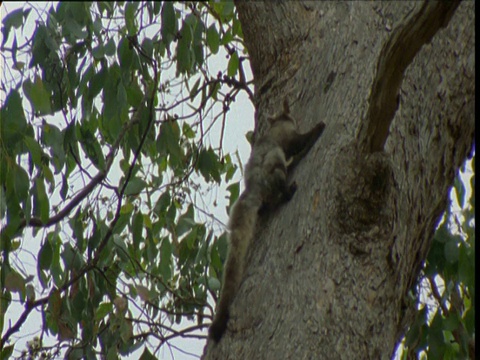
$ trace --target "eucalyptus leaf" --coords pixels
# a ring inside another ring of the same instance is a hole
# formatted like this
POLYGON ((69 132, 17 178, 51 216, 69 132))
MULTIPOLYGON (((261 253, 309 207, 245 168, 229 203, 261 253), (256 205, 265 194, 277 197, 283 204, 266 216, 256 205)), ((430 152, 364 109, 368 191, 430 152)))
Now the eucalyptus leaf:
POLYGON ((217 30, 216 29, 215 24, 213 24, 207 29, 206 38, 207 44, 212 54, 214 54, 218 53, 220 41, 220 37, 217 30))
POLYGON ((238 70, 239 66, 239 60, 238 53, 235 51, 231 56, 229 61, 228 63, 227 74, 230 78, 231 77, 235 76, 238 70))
POLYGON ((161 31, 162 39, 166 46, 169 47, 169 45, 174 38, 176 34, 178 27, 175 11, 174 7, 173 2, 165 1, 167 2, 163 2, 163 6, 161 12, 161 31))
POLYGON ((50 99, 51 95, 45 88, 43 82, 40 77, 36 76, 34 84, 30 80, 26 80, 23 84, 23 89, 35 112, 41 115, 51 114, 52 112, 50 99))

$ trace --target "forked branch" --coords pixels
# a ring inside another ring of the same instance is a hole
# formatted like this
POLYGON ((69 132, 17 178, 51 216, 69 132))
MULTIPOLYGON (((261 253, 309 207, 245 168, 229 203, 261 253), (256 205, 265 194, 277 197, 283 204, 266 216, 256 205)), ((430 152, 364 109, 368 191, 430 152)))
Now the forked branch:
POLYGON ((425 1, 421 9, 393 31, 380 53, 375 77, 373 82, 366 119, 359 128, 358 139, 361 149, 366 152, 382 151, 388 135, 389 128, 398 107, 398 94, 405 70, 411 63, 424 44, 428 43, 439 30, 447 25, 461 1, 425 1))

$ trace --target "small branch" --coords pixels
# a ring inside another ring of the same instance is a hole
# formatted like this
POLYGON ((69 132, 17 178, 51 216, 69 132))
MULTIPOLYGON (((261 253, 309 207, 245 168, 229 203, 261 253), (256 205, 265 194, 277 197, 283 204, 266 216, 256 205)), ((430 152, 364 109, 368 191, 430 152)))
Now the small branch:
POLYGON ((388 135, 389 128, 398 107, 398 94, 405 70, 411 63, 424 44, 428 43, 439 30, 447 25, 461 1, 455 1, 425 1, 420 10, 394 31, 380 52, 375 78, 373 82, 366 119, 362 124, 357 136, 361 149, 367 152, 382 151, 388 135))
MULTIPOLYGON (((444 317, 447 318, 450 316, 450 312, 442 298, 442 297, 434 280, 432 277, 427 277, 429 283, 432 290, 433 296, 438 303, 442 312, 444 317)), ((462 322, 460 322, 457 328, 452 330, 452 334, 457 344, 462 345, 462 339, 467 332, 462 322)), ((460 299, 454 299, 459 296, 456 290, 452 290, 450 299, 450 303, 453 311, 459 315, 461 315, 461 311, 460 307, 455 307, 453 303, 462 303, 461 297, 460 299)), ((475 359, 474 352, 474 342, 472 348, 472 343, 469 342, 467 345, 467 350, 469 353, 471 359, 475 359)))
POLYGON ((21 327, 26 320, 31 311, 35 308, 34 307, 31 303, 27 302, 25 308, 25 309, 17 321, 14 326, 10 327, 5 333, 1 340, 0 347, 0 349, 4 349, 3 348, 10 336, 20 330, 21 327))
POLYGON ((11 335, 19 331, 21 327, 27 319, 28 316, 32 310, 42 305, 47 304, 52 292, 57 291, 62 292, 69 288, 73 284, 86 274, 86 273, 94 268, 93 266, 87 265, 84 269, 66 283, 57 289, 53 289, 47 296, 31 302, 27 302, 25 305, 25 309, 18 319, 14 326, 11 327, 6 331, 1 340, 0 349, 3 349, 3 347, 9 339, 11 335))
POLYGON ((37 227, 48 227, 57 223, 70 213, 84 198, 89 195, 92 190, 103 180, 108 172, 109 168, 106 169, 98 172, 84 188, 58 213, 50 218, 45 222, 38 218, 32 217, 27 223, 24 219, 20 224, 18 231, 19 230, 26 226, 37 227))
MULTIPOLYGON (((143 108, 139 106, 133 115, 130 121, 125 124, 119 136, 113 145, 111 150, 107 156, 105 169, 99 172, 82 191, 73 198, 71 202, 67 205, 55 216, 51 218, 45 223, 38 219, 33 218, 28 223, 24 220, 19 226, 19 230, 28 225, 32 226, 47 227, 59 221, 65 216, 88 195, 93 188, 105 178, 110 169, 121 141, 133 124, 140 122, 141 113, 143 108)), ((51 291, 56 291, 63 292, 76 282, 88 272, 94 269, 100 258, 101 251, 103 250, 113 232, 114 227, 119 218, 120 213, 121 201, 127 184, 132 172, 130 170, 119 195, 119 202, 116 215, 109 227, 107 233, 102 240, 95 253, 94 257, 90 263, 85 265, 80 271, 67 282, 58 289, 51 291)), ((50 295, 48 296, 26 304, 25 309, 15 324, 7 330, 1 340, 0 350, 3 346, 14 333, 18 332, 32 310, 37 307, 47 303, 50 295)), ((147 100, 150 116, 149 123, 142 138, 133 163, 130 167, 133 167, 138 157, 149 130, 154 119, 154 114, 153 99, 158 86, 158 75, 156 67, 156 62, 154 62, 155 78, 152 94, 145 93, 143 104, 147 100)))
MULTIPOLYGON (((107 232, 97 248, 91 263, 96 266, 100 258, 101 253, 107 244, 109 239, 113 234, 114 228, 120 217, 120 213, 124 192, 133 172, 133 169, 137 161, 146 138, 151 127, 154 122, 155 114, 154 101, 156 92, 158 88, 159 79, 157 65, 156 61, 153 59, 149 59, 152 63, 154 71, 154 80, 151 94, 146 91, 142 104, 147 103, 147 109, 149 112, 149 120, 146 128, 143 134, 135 154, 132 164, 131 164, 125 179, 123 186, 119 192, 117 210, 114 218, 110 224, 107 232)), ((142 106, 139 106, 134 115, 132 121, 136 119, 139 121, 142 113, 142 106)))
MULTIPOLYGON (((42 227, 44 228, 49 227, 59 222, 65 217, 84 199, 88 196, 95 187, 105 179, 110 169, 117 151, 123 138, 134 124, 138 123, 140 119, 139 115, 137 111, 130 121, 126 123, 123 129, 106 158, 106 164, 105 169, 99 171, 83 189, 60 211, 55 215, 51 217, 46 221, 44 222, 40 219, 33 216, 28 222, 23 218, 16 230, 19 231, 28 226, 33 227, 42 227)), ((0 237, 4 237, 4 229, 1 230, 0 237)))
POLYGON ((436 284, 432 277, 427 277, 428 280, 431 288, 433 296, 438 303, 442 311, 444 316, 447 317, 449 316, 449 311, 444 302, 436 284))

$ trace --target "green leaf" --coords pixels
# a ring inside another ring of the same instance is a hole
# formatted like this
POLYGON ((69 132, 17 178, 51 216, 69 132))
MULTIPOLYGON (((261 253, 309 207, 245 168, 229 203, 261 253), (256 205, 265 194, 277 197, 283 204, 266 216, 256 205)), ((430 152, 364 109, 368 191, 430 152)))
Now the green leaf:
POLYGON ((177 72, 183 74, 183 73, 187 73, 190 71, 192 63, 190 48, 188 44, 184 41, 180 41, 177 47, 177 72))
POLYGON ((44 121, 42 125, 42 135, 41 140, 46 146, 51 147, 51 154, 53 159, 53 163, 55 167, 55 173, 58 174, 61 170, 65 164, 65 160, 64 141, 65 131, 62 131, 57 127, 44 121))
POLYGON ((13 154, 16 144, 23 139, 26 134, 28 129, 26 120, 20 95, 17 90, 12 90, 5 99, 5 103, 0 112, 0 132, 3 143, 8 153, 13 154))
MULTIPOLYGON (((2 46, 6 43, 8 39, 9 33, 12 27, 14 28, 18 28, 24 24, 24 18, 25 20, 32 9, 26 9, 25 11, 22 9, 15 9, 2 19, 2 25, 3 23, 2 32, 3 37, 2 46)), ((1 11, 5 11, 4 9, 1 11)), ((1 357, 2 359, 5 357, 1 357)))
POLYGON ((127 262, 127 264, 130 260, 130 258, 128 254, 128 250, 126 246, 125 242, 120 235, 114 233, 113 237, 113 241, 116 247, 115 251, 118 256, 123 262, 127 262))
POLYGON ((127 29, 129 35, 136 35, 137 31, 137 28, 135 22, 135 13, 138 7, 139 3, 137 2, 128 2, 125 7, 125 21, 127 29))
POLYGON ((192 229, 196 224, 194 217, 194 212, 193 207, 194 206, 190 205, 185 213, 181 215, 179 219, 178 218, 178 223, 176 227, 176 234, 179 238, 181 236, 192 229))
MULTIPOLYGON (((203 38, 205 31, 205 27, 202 20, 199 18, 194 28, 192 45, 193 43, 193 52, 195 56, 195 64, 202 67, 204 60, 203 38)), ((197 19, 196 16, 195 19, 197 19)))
POLYGON ((189 73, 192 67, 191 44, 193 35, 192 34, 192 30, 191 25, 184 21, 182 28, 180 32, 180 38, 178 42, 177 49, 177 72, 182 73, 189 73))
POLYGON ((208 95, 216 101, 218 100, 217 96, 218 92, 220 89, 220 85, 218 82, 214 82, 214 83, 209 84, 209 87, 210 95, 208 95))
POLYGON ((156 360, 157 358, 151 354, 147 347, 145 347, 143 352, 139 359, 140 360, 156 360))
POLYGON ((214 247, 217 251, 218 255, 223 261, 224 262, 226 260, 228 251, 228 237, 226 232, 224 232, 216 241, 214 247))
POLYGON ((50 36, 50 30, 46 29, 48 28, 42 24, 39 24, 36 29, 33 37, 32 52, 32 58, 29 64, 30 68, 36 66, 34 65, 39 65, 43 68, 50 56, 52 50, 50 49, 51 43, 48 47, 46 41, 50 36))
POLYGON ((161 277, 162 275, 163 281, 167 281, 171 279, 172 273, 171 265, 172 257, 172 248, 171 244, 168 239, 169 238, 164 238, 162 241, 160 248, 160 264, 159 269, 161 277))
POLYGON ((43 150, 36 140, 32 137, 27 135, 24 139, 25 144, 27 147, 29 151, 31 157, 35 165, 40 168, 43 165, 42 160, 42 156, 44 156, 43 150))
POLYGON ((239 197, 240 189, 240 182, 236 182, 228 186, 226 190, 230 192, 229 201, 229 207, 231 208, 238 198, 239 197))
MULTIPOLYGON (((137 85, 136 83, 129 86, 125 89, 129 105, 135 108, 137 108, 144 105, 140 102, 142 102, 143 96, 144 95, 138 84, 137 85)), ((132 148, 136 150, 138 145, 132 148)))
POLYGON ((60 264, 60 248, 62 243, 58 235, 52 232, 50 237, 49 235, 49 240, 52 246, 53 252, 53 256, 52 260, 51 271, 52 277, 56 286, 59 287, 63 284, 64 279, 66 275, 63 270, 60 264))
POLYGON ((92 24, 92 28, 94 32, 95 35, 99 38, 103 37, 102 36, 101 32, 102 32, 103 27, 101 18, 97 17, 96 18, 92 24))
POLYGON ((159 217, 164 217, 165 212, 169 205, 170 205, 171 201, 170 193, 166 190, 160 197, 157 201, 153 210, 155 214, 159 217))
POLYGON ((220 37, 216 29, 215 24, 212 24, 207 30, 206 38, 208 47, 213 54, 217 53, 219 49, 220 37))
POLYGON ((76 246, 77 250, 81 252, 85 251, 84 227, 84 224, 82 220, 82 215, 81 208, 78 208, 78 209, 74 216, 72 216, 69 220, 69 224, 71 228, 73 231, 73 237, 76 241, 76 246))
POLYGON ((447 242, 451 239, 451 235, 448 229, 448 222, 444 221, 437 229, 434 235, 434 241, 442 243, 446 243, 447 242))
POLYGON ((112 65, 108 71, 108 75, 103 90, 103 96, 104 102, 103 111, 103 115, 101 123, 101 129, 107 139, 112 142, 117 138, 122 128, 122 124, 127 119, 128 114, 125 89, 120 78, 120 68, 116 65, 112 65), (123 95, 124 94, 125 98, 123 102, 118 102, 123 95))
POLYGON ((142 48, 144 52, 145 52, 147 56, 152 57, 153 55, 154 44, 152 39, 148 38, 144 38, 144 39, 142 42, 142 48))
POLYGON ((243 39, 243 31, 241 25, 241 23, 238 18, 233 18, 232 34, 237 36, 243 39))
POLYGON ((139 249, 141 243, 143 239, 142 233, 143 231, 143 215, 141 212, 137 212, 133 218, 132 223, 132 234, 133 244, 135 248, 135 249, 139 249))
POLYGON ((219 163, 217 154, 214 152, 212 148, 207 149, 209 150, 202 149, 199 154, 198 159, 196 166, 197 171, 198 169, 208 183, 211 177, 218 183, 221 181, 219 169, 220 169, 221 164, 219 163))
POLYGON ((116 49, 115 40, 112 38, 111 37, 105 46, 104 49, 105 55, 109 56, 113 56, 115 53, 116 49))
POLYGON ((66 243, 65 245, 64 243, 64 248, 61 254, 61 256, 63 260, 65 268, 79 271, 84 264, 84 261, 82 255, 75 249, 74 249, 70 243, 66 243))
POLYGON ((6 16, 4 18, 1 23, 6 27, 11 27, 18 28, 22 25, 23 21, 23 9, 18 9, 11 12, 6 16))
POLYGON ((168 48, 172 40, 175 38, 178 27, 175 11, 173 4, 173 2, 163 2, 163 5, 161 13, 161 30, 162 40, 168 48))
POLYGON ((3 186, 0 186, 0 219, 2 219, 5 217, 6 213, 6 198, 4 188, 3 186))
POLYGON ((465 186, 460 177, 461 176, 457 176, 454 181, 454 186, 456 193, 456 197, 457 195, 458 202, 461 208, 464 208, 465 204, 465 197, 466 191, 465 186))
POLYGON ((464 315, 464 321, 465 327, 468 332, 468 333, 472 338, 475 331, 475 307, 472 307, 466 311, 464 315))
POLYGON ((448 317, 449 318, 443 319, 443 323, 442 326, 444 330, 449 331, 451 331, 456 330, 460 322, 458 318, 458 316, 455 312, 451 312, 448 317))
POLYGON ((466 286, 474 286, 475 282, 475 265, 474 254, 471 248, 467 247, 465 244, 461 244, 459 251, 459 262, 458 275, 459 281, 463 282, 466 286))
POLYGON ((104 44, 99 44, 99 45, 93 48, 92 50, 92 54, 95 59, 99 60, 103 58, 104 58, 105 54, 105 49, 103 45, 104 44))
POLYGON ((89 83, 88 92, 88 96, 92 99, 96 97, 104 87, 108 74, 108 70, 104 67, 102 66, 101 70, 93 75, 90 80, 89 83))
POLYGON ((430 330, 428 336, 428 347, 427 354, 429 358, 434 359, 441 359, 444 351, 445 351, 445 343, 443 335, 442 320, 441 315, 437 312, 430 326, 430 330))
POLYGON ((195 133, 188 123, 184 122, 182 126, 182 132, 184 136, 188 139, 192 139, 195 138, 195 133))
POLYGON ((233 37, 231 29, 230 29, 226 31, 221 39, 220 44, 221 45, 225 45, 231 43, 233 39, 233 37))
POLYGON ((39 217, 43 223, 46 223, 49 217, 49 199, 46 193, 43 179, 36 177, 33 189, 34 205, 34 214, 39 217))
POLYGON ((81 26, 75 19, 71 18, 69 20, 65 22, 64 26, 66 26, 64 28, 66 31, 65 35, 73 35, 76 39, 83 40, 87 38, 88 34, 87 30, 83 30, 83 26, 81 26))
POLYGON ((196 226, 194 227, 193 227, 191 232, 186 236, 182 242, 186 242, 187 246, 189 250, 196 250, 198 246, 198 227, 196 226))
POLYGON ((137 178, 132 178, 128 183, 125 189, 125 195, 138 195, 147 185, 147 184, 143 179, 137 178))
POLYGON ((444 253, 445 258, 448 262, 453 264, 457 262, 459 258, 459 247, 457 242, 453 240, 451 240, 445 244, 444 253))
POLYGON ((99 305, 95 311, 95 320, 98 321, 99 321, 105 318, 108 314, 112 313, 113 309, 113 307, 112 303, 108 302, 110 303, 102 303, 99 305))
POLYGON ((170 154, 169 161, 171 166, 174 167, 179 166, 183 159, 183 153, 182 149, 180 145, 180 130, 177 122, 173 121, 163 122, 160 128, 159 136, 157 142, 157 147, 159 154, 170 154))
POLYGON ((237 73, 239 66, 239 59, 238 54, 236 51, 231 55, 230 59, 228 63, 228 67, 227 74, 229 77, 233 77, 237 73))
POLYGON ((169 228, 173 226, 175 222, 176 214, 177 211, 176 210, 175 202, 174 200, 168 209, 165 214, 165 218, 168 229, 169 228))
POLYGON ((39 259, 38 264, 39 269, 42 270, 46 270, 50 269, 53 257, 53 249, 51 244, 47 236, 47 240, 44 243, 39 252, 38 259, 39 259))
POLYGON ((108 1, 98 1, 100 2, 96 2, 100 14, 104 14, 103 13, 105 10, 107 14, 107 17, 111 17, 113 14, 113 10, 114 12, 113 6, 114 4, 108 1))
POLYGON ((215 12, 218 14, 223 22, 230 22, 231 19, 233 15, 234 5, 233 1, 229 0, 227 1, 221 1, 215 2, 212 4, 215 12))
POLYGON ((223 2, 224 4, 222 14, 225 20, 230 19, 233 15, 233 12, 235 7, 233 1, 234 0, 228 0, 223 2))
POLYGON ((43 83, 40 77, 36 75, 34 84, 28 78, 23 84, 23 89, 35 112, 40 115, 52 114, 51 105, 51 100, 50 102, 51 95, 45 88, 43 83))
POLYGON ((213 277, 208 277, 208 288, 214 291, 219 291, 221 287, 221 283, 220 282, 217 278, 213 277))
MULTIPOLYGON (((12 345, 6 346, 5 345, 2 349, 0 353, 0 358, 2 359, 6 359, 10 358, 10 357, 13 352, 15 344, 12 345)), ((144 358, 147 359, 152 359, 150 358, 144 358)))
MULTIPOLYGON (((193 101, 198 94, 199 92, 198 90, 201 78, 198 78, 194 85, 190 91, 190 99, 193 103, 193 101)), ((185 122, 184 124, 186 124, 185 122)))
POLYGON ((29 178, 27 173, 21 166, 14 164, 13 163, 14 176, 14 180, 15 192, 19 201, 21 202, 25 200, 27 198, 29 189, 30 187, 30 183, 29 178))
POLYGON ((232 179, 237 169, 237 167, 232 163, 230 154, 226 154, 223 159, 225 171, 225 180, 228 182, 232 179))
POLYGON ((5 277, 5 289, 12 292, 17 292, 21 294, 25 294, 25 281, 23 277, 15 271, 11 269, 5 277))
POLYGON ((119 58, 120 63, 120 67, 125 70, 126 70, 130 69, 133 63, 133 57, 134 53, 132 48, 130 47, 130 43, 128 39, 129 38, 122 38, 118 46, 117 54, 119 58))

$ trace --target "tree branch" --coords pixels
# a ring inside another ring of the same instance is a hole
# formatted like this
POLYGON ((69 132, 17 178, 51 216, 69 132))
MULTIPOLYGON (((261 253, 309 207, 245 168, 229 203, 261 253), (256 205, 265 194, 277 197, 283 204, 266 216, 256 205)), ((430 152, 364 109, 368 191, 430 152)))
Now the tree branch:
MULTIPOLYGON (((136 111, 130 121, 125 124, 120 134, 106 158, 106 164, 105 169, 99 171, 83 189, 60 211, 55 215, 49 218, 47 221, 43 222, 40 218, 32 217, 30 220, 22 219, 16 231, 20 231, 27 226, 36 227, 43 227, 45 228, 56 224, 69 214, 80 202, 88 196, 95 187, 105 179, 110 169, 117 151, 123 138, 134 124, 138 123, 140 119, 140 112, 136 111)), ((0 232, 0 237, 3 238, 6 227, 0 232)))
POLYGON ((424 44, 428 43, 439 30, 447 25, 461 1, 425 1, 421 9, 402 25, 395 30, 380 52, 375 78, 373 82, 366 119, 362 124, 357 136, 361 149, 367 152, 382 151, 388 135, 389 128, 398 107, 398 94, 405 70, 411 63, 424 44))
MULTIPOLYGON (((17 231, 28 225, 33 226, 46 227, 54 224, 59 221, 64 217, 90 193, 96 185, 103 181, 111 167, 113 160, 123 138, 133 124, 139 123, 143 107, 139 106, 134 113, 130 121, 125 124, 120 134, 106 158, 106 165, 104 170, 100 171, 80 193, 76 196, 57 214, 44 223, 40 219, 32 218, 28 223, 23 219, 17 231)), ((147 92, 142 103, 148 102, 148 109, 150 113, 148 126, 144 133, 125 181, 119 195, 119 202, 116 215, 109 227, 107 233, 98 247, 94 257, 90 263, 85 265, 76 275, 58 289, 54 289, 53 291, 63 292, 76 282, 88 272, 94 269, 100 258, 101 252, 105 246, 113 232, 114 227, 119 218, 122 199, 126 186, 131 176, 133 167, 135 164, 154 118, 154 110, 153 103, 154 95, 158 87, 158 76, 155 61, 155 76, 153 89, 151 95, 147 92)), ((15 324, 7 330, 1 340, 0 350, 8 340, 12 334, 18 332, 30 313, 33 309, 48 302, 49 296, 25 304, 25 309, 15 324)))
MULTIPOLYGON (((146 100, 149 113, 149 120, 146 128, 143 134, 131 165, 126 176, 125 181, 118 195, 118 202, 116 214, 109 227, 107 232, 97 248, 94 256, 92 262, 94 266, 98 263, 101 253, 107 244, 109 239, 113 233, 114 228, 117 222, 120 217, 120 213, 124 192, 133 172, 133 169, 137 161, 146 138, 151 127, 154 122, 155 114, 154 102, 156 91, 157 93, 159 78, 156 60, 149 58, 152 63, 154 70, 154 78, 151 95, 146 91, 142 104, 146 100)), ((132 119, 132 122, 135 118, 139 120, 142 112, 142 106, 139 106, 132 119)))
POLYGON ((6 342, 12 334, 18 332, 21 327, 26 320, 31 311, 36 307, 31 304, 31 303, 27 302, 25 308, 25 309, 15 324, 7 330, 1 340, 0 345, 0 349, 4 349, 3 348, 6 342))

